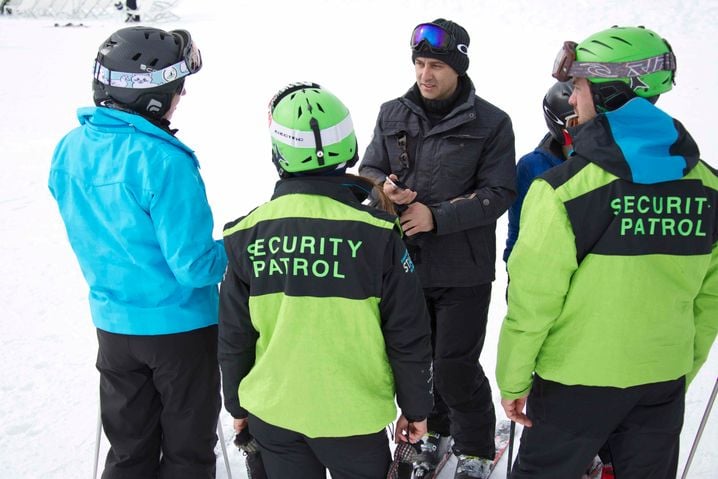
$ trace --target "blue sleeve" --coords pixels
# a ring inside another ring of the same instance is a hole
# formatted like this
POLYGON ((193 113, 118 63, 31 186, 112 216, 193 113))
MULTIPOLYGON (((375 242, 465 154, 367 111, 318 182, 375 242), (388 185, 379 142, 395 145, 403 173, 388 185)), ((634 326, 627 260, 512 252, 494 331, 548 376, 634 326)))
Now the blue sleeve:
POLYGON ((167 159, 162 184, 153 193, 150 210, 156 236, 168 265, 179 283, 185 286, 197 288, 220 283, 225 270, 227 259, 222 240, 215 241, 212 237, 213 225, 212 214, 207 199, 204 185, 198 170, 191 157, 183 155, 167 159))
POLYGON ((540 163, 540 157, 537 153, 533 152, 522 157, 517 164, 517 174, 516 178, 517 184, 517 196, 515 201, 510 208, 508 216, 509 221, 508 226, 508 236, 503 258, 506 263, 518 238, 521 209, 526 195, 533 180, 544 171, 540 163))

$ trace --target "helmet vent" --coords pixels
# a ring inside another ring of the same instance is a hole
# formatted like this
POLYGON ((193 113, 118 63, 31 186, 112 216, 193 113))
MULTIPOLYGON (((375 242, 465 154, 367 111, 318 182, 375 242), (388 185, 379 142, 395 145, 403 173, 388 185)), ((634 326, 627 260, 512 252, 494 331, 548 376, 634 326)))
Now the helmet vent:
POLYGON ((326 153, 331 157, 335 157, 339 156, 339 153, 333 152, 329 151, 331 152, 326 153))
POLYGON ((132 58, 133 61, 137 61, 142 55, 141 53, 136 53, 132 58))
POLYGON ((297 118, 301 118, 301 117, 303 114, 303 110, 301 106, 302 105, 299 105, 297 111, 297 118))
POLYGON ((594 40, 591 42, 600 45, 604 47, 612 50, 613 48, 609 45, 600 41, 596 40, 594 40))
POLYGON ((312 161, 312 156, 310 156, 306 157, 303 161, 302 159, 302 163, 307 163, 311 161, 312 161))
POLYGON ((152 67, 155 67, 159 60, 160 59, 156 58, 152 60, 149 65, 152 67))
POLYGON ((321 104, 317 103, 317 108, 323 113, 325 113, 324 109, 322 108, 321 104))
POLYGON ((625 43, 626 45, 633 46, 631 43, 624 39, 620 37, 616 36, 612 36, 611 38, 621 42, 625 43))

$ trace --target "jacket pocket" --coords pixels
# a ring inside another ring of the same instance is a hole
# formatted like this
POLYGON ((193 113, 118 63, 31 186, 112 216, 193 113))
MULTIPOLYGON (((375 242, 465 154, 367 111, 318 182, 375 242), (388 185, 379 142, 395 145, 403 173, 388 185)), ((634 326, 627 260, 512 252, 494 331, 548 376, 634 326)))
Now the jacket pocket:
POLYGON ((484 137, 471 134, 458 134, 454 133, 448 135, 443 138, 443 144, 439 151, 439 161, 443 175, 451 179, 457 179, 474 178, 476 174, 481 156, 484 141, 484 137))

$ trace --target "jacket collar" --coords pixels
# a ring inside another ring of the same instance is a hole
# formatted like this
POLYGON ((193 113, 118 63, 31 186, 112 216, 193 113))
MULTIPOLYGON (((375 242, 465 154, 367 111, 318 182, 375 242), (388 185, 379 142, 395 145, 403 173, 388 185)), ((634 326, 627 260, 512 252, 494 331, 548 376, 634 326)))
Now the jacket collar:
MULTIPOLYGON (((460 78, 464 86, 460 87, 466 92, 461 95, 447 115, 431 128, 430 134, 439 133, 453 128, 464 123, 472 121, 476 118, 474 111, 476 99, 475 87, 467 74, 460 78)), ((423 107, 423 103, 417 87, 415 83, 398 101, 405 105, 405 106, 428 123, 429 119, 426 112, 423 107)))
POLYGON ((172 144, 188 153, 197 161, 194 151, 166 130, 151 122, 140 115, 112 108, 102 107, 85 107, 77 109, 77 116, 80 123, 96 129, 109 132, 126 133, 130 133, 134 131, 139 131, 147 135, 152 136, 172 144))
POLYGON ((272 199, 289 194, 312 194, 326 196, 334 199, 343 203, 355 205, 361 204, 370 194, 365 183, 358 179, 350 176, 339 176, 307 175, 309 176, 293 177, 281 179, 276 183, 274 193, 272 199))

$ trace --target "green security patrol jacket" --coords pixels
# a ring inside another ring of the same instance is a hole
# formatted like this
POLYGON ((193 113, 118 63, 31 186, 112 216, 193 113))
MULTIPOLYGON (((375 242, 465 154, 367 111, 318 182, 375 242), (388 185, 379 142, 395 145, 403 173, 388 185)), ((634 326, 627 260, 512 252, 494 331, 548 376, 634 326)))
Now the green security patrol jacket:
POLYGON ((397 418, 396 402, 406 417, 425 418, 432 408, 430 323, 420 285, 395 217, 360 203, 367 196, 366 185, 351 177, 309 176, 279 180, 272 199, 247 215, 225 226, 224 236, 229 265, 220 290, 219 353, 226 409, 236 418, 245 417, 248 411, 265 422, 312 437, 342 437, 375 433, 397 418))
POLYGON ((543 378, 568 385, 627 387, 677 379, 685 375, 690 382, 708 355, 718 329, 718 178, 715 171, 699 159, 698 147, 681 124, 644 99, 636 98, 617 110, 600 115, 573 131, 575 155, 533 182, 522 209, 519 239, 508 261, 510 280, 507 314, 501 330, 498 352, 497 381, 504 399, 524 397, 530 390, 533 371, 543 378))

